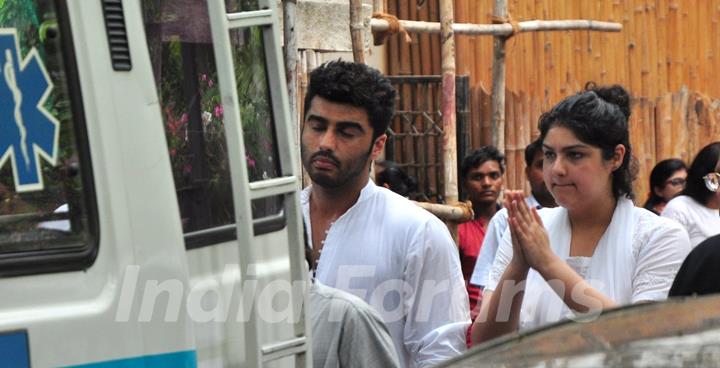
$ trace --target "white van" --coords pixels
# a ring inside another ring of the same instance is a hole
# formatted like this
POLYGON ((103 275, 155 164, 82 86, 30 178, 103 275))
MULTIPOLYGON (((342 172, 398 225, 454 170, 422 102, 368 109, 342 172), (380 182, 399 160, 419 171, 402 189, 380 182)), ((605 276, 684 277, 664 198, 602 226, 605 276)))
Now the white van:
POLYGON ((0 315, 0 366, 25 367, 75 366, 92 367, 304 367, 310 365, 308 331, 304 309, 306 269, 298 197, 298 157, 293 148, 275 0, 0 0, 0 315))

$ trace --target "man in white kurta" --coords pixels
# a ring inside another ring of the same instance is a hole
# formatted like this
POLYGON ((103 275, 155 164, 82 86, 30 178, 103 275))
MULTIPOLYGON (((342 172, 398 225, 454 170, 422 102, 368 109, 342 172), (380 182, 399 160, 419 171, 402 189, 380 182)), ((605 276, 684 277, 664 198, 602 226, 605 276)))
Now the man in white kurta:
MULTIPOLYGON (((366 301, 377 310, 388 327, 404 367, 421 367, 437 364, 463 352, 466 344, 465 336, 469 323, 469 307, 456 248, 445 225, 430 213, 419 208, 406 199, 368 180, 355 204, 332 224, 327 233, 316 271, 316 279, 326 285, 350 292, 366 301)), ((310 224, 309 203, 312 186, 303 191, 301 199, 306 224, 310 224)))
POLYGON ((388 327, 403 367, 424 367, 435 365, 460 354, 466 347, 465 338, 469 324, 468 299, 461 272, 457 250, 447 229, 440 220, 403 197, 375 185, 369 178, 370 165, 381 153, 387 138, 385 134, 394 112, 395 91, 390 82, 376 70, 367 66, 338 60, 323 64, 310 73, 304 108, 305 114, 301 136, 302 163, 313 183, 303 191, 301 201, 308 239, 312 247, 312 263, 318 281, 326 285, 355 294, 376 309, 388 327))

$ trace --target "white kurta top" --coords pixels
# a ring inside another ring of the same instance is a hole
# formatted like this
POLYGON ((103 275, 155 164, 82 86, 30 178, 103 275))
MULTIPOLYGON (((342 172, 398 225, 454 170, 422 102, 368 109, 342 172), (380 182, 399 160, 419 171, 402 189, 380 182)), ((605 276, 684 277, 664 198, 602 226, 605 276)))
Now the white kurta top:
POLYGON ((313 368, 374 368, 381 367, 392 368, 399 367, 398 357, 393 342, 385 325, 375 310, 357 297, 346 292, 322 285, 318 280, 311 284, 309 294, 309 313, 312 326, 312 340, 313 368))
POLYGON ((714 235, 720 234, 720 212, 716 209, 707 208, 690 197, 683 194, 672 199, 666 206, 660 215, 674 220, 681 224, 687 231, 689 235, 692 247, 696 246, 701 242, 714 235))
MULTIPOLYGON (((407 199, 369 181, 363 189, 356 203, 333 223, 326 235, 316 272, 316 279, 326 285, 349 292, 363 299, 376 309, 387 325, 393 339, 403 367, 421 367, 434 365, 460 354, 466 349, 466 332, 470 323, 468 299, 460 266, 457 249, 445 225, 433 215, 413 204, 407 199)), ((301 200, 308 239, 312 239, 309 204, 312 186, 302 191, 301 200)))
MULTIPOLYGON (((488 281, 488 276, 494 260, 499 245, 503 235, 508 226, 508 216, 507 209, 503 208, 498 211, 490 220, 483 243, 469 283, 479 287, 485 287, 488 281)), ((525 201, 529 207, 534 207, 540 210, 541 206, 532 194, 526 198, 525 201)))
MULTIPOLYGON (((630 200, 624 198, 619 200, 610 224, 600 240, 592 257, 569 257, 571 233, 567 210, 561 207, 541 210, 539 213, 548 232, 552 249, 596 289, 619 305, 624 305, 645 301, 665 300, 676 273, 690 250, 689 238, 686 231, 675 222, 659 217, 644 209, 635 207, 630 200)), ((530 269, 520 314, 520 329, 534 328, 575 316, 562 300, 549 286, 540 274, 530 269)), ((505 234, 492 267, 486 290, 496 290, 497 285, 512 257, 512 247, 509 229, 505 234)))

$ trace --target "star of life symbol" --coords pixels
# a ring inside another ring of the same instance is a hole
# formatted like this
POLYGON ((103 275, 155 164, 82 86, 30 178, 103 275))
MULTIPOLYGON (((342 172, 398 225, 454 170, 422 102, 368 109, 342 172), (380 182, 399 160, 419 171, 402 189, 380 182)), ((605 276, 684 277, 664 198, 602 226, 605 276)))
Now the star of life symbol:
POLYGON ((59 131, 59 121, 43 107, 53 87, 52 83, 35 47, 22 60, 16 30, 0 28, 0 169, 9 158, 11 163, 16 192, 40 191, 44 188, 40 162, 41 157, 54 167, 57 163, 59 131))

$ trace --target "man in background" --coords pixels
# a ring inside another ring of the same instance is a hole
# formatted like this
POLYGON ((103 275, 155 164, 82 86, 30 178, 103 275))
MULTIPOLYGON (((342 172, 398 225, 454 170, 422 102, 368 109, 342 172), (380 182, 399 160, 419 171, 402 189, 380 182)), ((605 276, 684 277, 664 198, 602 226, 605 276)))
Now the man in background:
POLYGON ((458 245, 462 270, 469 298, 469 305, 471 312, 471 319, 474 320, 476 315, 475 310, 481 298, 481 290, 469 283, 490 220, 500 208, 497 200, 503 188, 504 157, 494 146, 484 146, 472 152, 463 158, 460 170, 461 183, 468 199, 472 204, 474 215, 473 219, 458 226, 458 245))
MULTIPOLYGON (((502 209, 492 218, 488 226, 487 233, 483 242, 480 253, 474 268, 470 282, 473 285, 482 289, 486 285, 489 273, 502 237, 508 226, 508 217, 506 209, 502 209)), ((529 207, 534 207, 537 209, 544 207, 557 207, 555 200, 545 185, 543 177, 543 162, 544 156, 542 150, 542 141, 536 140, 527 146, 525 150, 525 160, 526 164, 525 171, 526 176, 531 188, 531 193, 525 200, 529 207)), ((479 305, 477 305, 475 310, 479 310, 479 305)))

